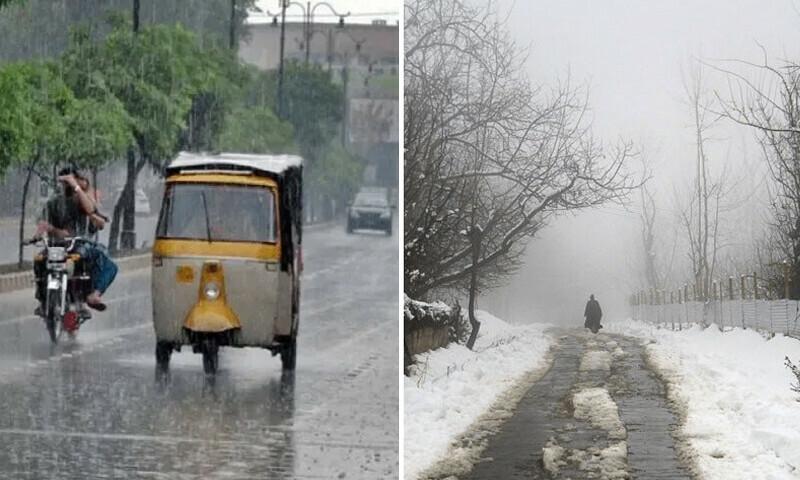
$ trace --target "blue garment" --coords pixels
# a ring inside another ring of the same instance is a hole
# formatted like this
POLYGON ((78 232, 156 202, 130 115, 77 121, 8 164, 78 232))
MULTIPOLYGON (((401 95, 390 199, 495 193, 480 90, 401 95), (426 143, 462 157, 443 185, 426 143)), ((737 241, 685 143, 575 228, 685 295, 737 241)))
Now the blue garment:
POLYGON ((113 281, 118 273, 118 267, 108 255, 105 247, 100 244, 86 242, 81 245, 80 250, 82 258, 91 266, 92 288, 103 294, 113 281))

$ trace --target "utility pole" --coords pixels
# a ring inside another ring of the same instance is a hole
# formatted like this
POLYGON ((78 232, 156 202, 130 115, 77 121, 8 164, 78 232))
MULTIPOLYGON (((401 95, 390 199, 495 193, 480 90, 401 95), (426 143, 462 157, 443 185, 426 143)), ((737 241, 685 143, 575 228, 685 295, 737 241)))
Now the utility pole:
POLYGON ((139 31, 140 19, 140 0, 133 0, 133 10, 132 14, 133 18, 133 33, 137 35, 139 31))
POLYGON ((343 96, 343 111, 341 144, 343 148, 346 148, 348 112, 348 83, 349 79, 348 62, 348 57, 345 55, 345 63, 342 68, 343 96))
POLYGON ((286 9, 288 5, 288 0, 281 0, 281 27, 279 53, 279 73, 277 93, 278 99, 278 103, 277 107, 278 111, 278 116, 281 120, 284 118, 283 97, 284 65, 285 32, 285 19, 286 9))
POLYGON ((233 51, 236 47, 236 0, 230 0, 230 13, 229 36, 229 49, 233 51))

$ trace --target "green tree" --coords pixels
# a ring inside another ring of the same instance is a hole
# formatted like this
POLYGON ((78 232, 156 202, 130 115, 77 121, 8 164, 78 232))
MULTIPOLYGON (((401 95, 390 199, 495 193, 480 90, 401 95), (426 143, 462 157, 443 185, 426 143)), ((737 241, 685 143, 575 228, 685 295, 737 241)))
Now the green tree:
MULTIPOLYGON (((362 161, 345 150, 337 139, 332 139, 325 148, 315 167, 308 175, 308 183, 313 186, 313 191, 320 199, 325 198, 334 200, 338 205, 342 205, 352 198, 360 185, 364 166, 362 161)), ((332 216, 334 211, 323 212, 327 216, 332 216)))
MULTIPOLYGON (((69 46, 69 28, 82 24, 90 26, 93 38, 99 42, 111 29, 106 21, 108 16, 116 12, 123 12, 126 16, 132 13, 132 0, 0 0, 0 60, 13 60, 37 58, 56 58, 69 46)), ((228 49, 231 0, 140 0, 140 12, 141 28, 155 24, 172 25, 179 23, 202 38, 204 44, 212 43, 228 49)), ((246 24, 247 10, 252 7, 254 0, 237 0, 234 20, 236 37, 240 39, 249 35, 246 24)))
POLYGON ((7 116, 11 116, 8 124, 0 118, 0 137, 8 140, 8 148, 0 148, 1 156, 7 159, 5 164, 19 166, 26 172, 21 203, 19 235, 18 263, 22 265, 22 244, 29 186, 32 175, 47 163, 54 163, 64 151, 67 144, 68 131, 66 119, 75 104, 74 96, 58 74, 56 67, 52 64, 32 62, 6 64, 0 71, 0 106, 7 116))
POLYGON ((115 160, 120 158, 132 141, 131 128, 132 121, 123 104, 110 90, 98 59, 99 51, 97 44, 91 38, 87 28, 77 28, 72 31, 70 48, 62 55, 60 65, 60 74, 77 99, 66 116, 65 121, 67 132, 60 154, 63 161, 83 168, 98 169, 115 160))
POLYGON ((294 126, 295 140, 304 155, 313 161, 318 156, 320 148, 328 144, 337 133, 343 117, 344 96, 341 87, 333 83, 330 72, 317 65, 305 65, 293 60, 285 66, 283 110, 286 119, 294 126))
POLYGON ((130 118, 133 142, 127 150, 127 174, 122 193, 114 208, 114 214, 110 230, 109 247, 112 251, 117 250, 121 219, 123 232, 131 232, 122 236, 121 248, 134 248, 132 233, 135 227, 134 198, 136 179, 146 164, 157 171, 162 172, 166 162, 174 157, 180 146, 179 139, 186 126, 186 120, 196 96, 218 91, 221 81, 218 62, 221 57, 202 47, 194 34, 179 25, 173 26, 156 25, 143 28, 138 34, 133 34, 127 22, 118 22, 99 50, 100 68, 112 93, 122 103, 130 118))
POLYGON ((20 64, 9 64, 0 68, 0 175, 4 174, 8 167, 18 159, 29 157, 33 149, 35 133, 30 111, 33 107, 28 89, 24 66, 20 64))
POLYGON ((280 121, 271 109, 264 107, 247 107, 241 106, 226 115, 224 128, 219 139, 219 147, 220 151, 251 153, 289 153, 295 151, 292 126, 286 122, 280 121))

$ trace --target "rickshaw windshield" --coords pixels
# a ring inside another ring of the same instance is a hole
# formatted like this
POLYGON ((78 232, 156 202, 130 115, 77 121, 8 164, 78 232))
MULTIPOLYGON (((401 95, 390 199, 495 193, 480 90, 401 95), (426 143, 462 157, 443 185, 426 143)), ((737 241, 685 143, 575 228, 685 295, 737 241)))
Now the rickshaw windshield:
POLYGON ((274 191, 266 187, 222 184, 174 183, 167 186, 156 233, 158 238, 184 239, 215 241, 232 241, 270 243, 276 243, 276 222, 274 191))

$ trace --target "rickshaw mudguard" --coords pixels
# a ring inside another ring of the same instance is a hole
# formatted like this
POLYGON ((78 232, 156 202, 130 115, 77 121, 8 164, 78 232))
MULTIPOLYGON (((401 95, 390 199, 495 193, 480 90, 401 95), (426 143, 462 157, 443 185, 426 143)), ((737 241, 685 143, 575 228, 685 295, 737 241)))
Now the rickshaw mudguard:
POLYGON ((241 328, 241 323, 238 317, 227 303, 225 283, 225 277, 221 261, 206 261, 203 265, 199 285, 197 302, 189 311, 184 321, 184 328, 192 332, 205 333, 216 333, 241 328), (218 294, 216 298, 208 298, 205 293, 206 286, 213 283, 218 287, 218 294))
POLYGON ((200 300, 192 308, 189 312, 184 322, 184 327, 192 332, 205 333, 217 333, 235 329, 241 328, 241 324, 237 316, 224 302, 200 300))

